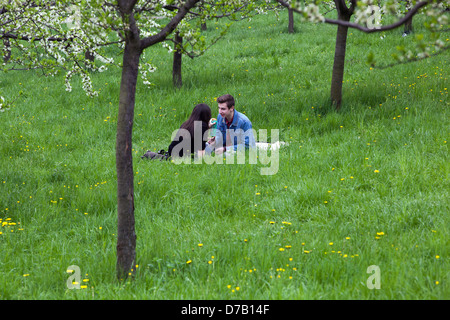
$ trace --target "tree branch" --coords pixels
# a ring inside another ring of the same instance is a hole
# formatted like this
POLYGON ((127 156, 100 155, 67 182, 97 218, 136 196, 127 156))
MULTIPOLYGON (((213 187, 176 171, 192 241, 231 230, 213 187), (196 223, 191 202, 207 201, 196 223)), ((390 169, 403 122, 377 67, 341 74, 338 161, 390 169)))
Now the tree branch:
POLYGON ((325 18, 324 22, 330 24, 334 24, 348 27, 359 30, 366 33, 371 33, 391 30, 401 26, 405 23, 411 18, 423 7, 429 4, 429 1, 421 1, 415 5, 412 9, 408 11, 408 13, 395 23, 377 28, 368 28, 360 25, 356 23, 343 21, 341 20, 337 20, 325 18))
POLYGON ((154 35, 145 38, 141 40, 141 51, 147 48, 150 46, 165 40, 168 35, 173 32, 182 19, 184 18, 191 8, 192 8, 201 0, 188 0, 178 11, 178 12, 164 28, 158 33, 154 35))
POLYGON ((419 61, 427 59, 438 55, 450 49, 450 46, 446 46, 439 50, 439 51, 429 55, 419 58, 415 58, 402 61, 389 64, 383 66, 379 66, 375 65, 373 67, 377 69, 381 69, 381 70, 390 68, 398 65, 410 63, 419 61))
MULTIPOLYGON (((430 0, 426 0, 417 3, 403 18, 392 24, 384 26, 377 28, 368 28, 352 22, 349 22, 337 19, 331 19, 325 18, 324 23, 346 26, 350 28, 356 29, 366 33, 371 33, 385 31, 394 29, 402 25, 411 18, 422 8, 429 4, 430 4, 430 0)), ((283 6, 291 9, 297 13, 302 14, 302 12, 295 8, 291 8, 289 4, 282 0, 275 0, 283 6)), ((353 1, 352 6, 353 8, 353 1)))

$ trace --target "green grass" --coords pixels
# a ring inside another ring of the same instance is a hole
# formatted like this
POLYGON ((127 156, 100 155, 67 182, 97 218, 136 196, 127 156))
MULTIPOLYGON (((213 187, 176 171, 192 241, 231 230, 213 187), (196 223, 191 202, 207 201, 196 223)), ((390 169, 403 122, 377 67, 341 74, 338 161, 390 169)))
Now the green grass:
MULTIPOLYGON (((411 40, 401 37, 401 30, 386 33, 386 38, 349 31, 342 112, 330 110, 328 102, 336 27, 324 25, 296 24, 296 34, 287 34, 287 14, 282 14, 280 22, 270 14, 235 24, 230 33, 202 57, 193 60, 183 58, 183 89, 175 90, 171 83, 171 57, 161 48, 151 48, 145 54, 158 68, 153 77, 154 86, 150 89, 139 83, 137 90, 133 145, 134 153, 137 259, 138 266, 134 280, 118 283, 115 275, 116 208, 115 138, 120 70, 114 69, 93 76, 94 87, 101 91, 97 98, 87 98, 74 78, 72 93, 65 93, 63 76, 44 78, 33 72, 13 72, 2 74, 0 94, 10 100, 23 92, 10 109, 0 114, 0 220, 0 299, 449 299, 449 240, 448 75, 448 53, 416 63, 400 65, 386 70, 371 69, 365 63, 368 52, 373 51, 377 59, 389 58, 396 45, 411 40), (187 117, 196 103, 206 102, 216 114, 215 98, 225 93, 235 95, 238 111, 245 111, 256 129, 280 129, 280 140, 290 143, 279 151, 279 171, 274 175, 261 175, 262 164, 227 165, 181 164, 143 161, 139 158, 146 150, 167 148, 171 134, 187 117), (67 290, 68 268, 72 264, 80 267, 86 289, 67 290), (380 266, 382 289, 367 289, 367 268, 372 265, 380 266)), ((211 22, 206 33, 213 34, 216 26, 211 22)), ((423 32, 417 18, 415 32, 423 32)))

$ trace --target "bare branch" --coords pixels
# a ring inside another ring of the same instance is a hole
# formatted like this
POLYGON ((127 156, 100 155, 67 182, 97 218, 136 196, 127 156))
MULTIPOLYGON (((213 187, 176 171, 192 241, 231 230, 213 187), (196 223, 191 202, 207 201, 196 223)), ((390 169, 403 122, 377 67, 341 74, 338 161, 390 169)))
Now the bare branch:
POLYGON ((408 12, 403 18, 392 24, 384 26, 377 28, 368 28, 360 25, 356 23, 339 20, 329 19, 325 18, 325 23, 338 25, 345 26, 359 30, 366 33, 371 33, 391 30, 399 27, 406 23, 409 19, 413 17, 421 8, 429 4, 429 1, 423 1, 418 3, 410 10, 408 12))
POLYGON ((418 58, 414 58, 402 61, 389 64, 381 66, 373 65, 374 68, 381 69, 386 69, 399 65, 415 62, 427 59, 438 55, 441 54, 447 50, 450 49, 450 46, 446 46, 442 48, 442 49, 435 53, 425 56, 418 58))

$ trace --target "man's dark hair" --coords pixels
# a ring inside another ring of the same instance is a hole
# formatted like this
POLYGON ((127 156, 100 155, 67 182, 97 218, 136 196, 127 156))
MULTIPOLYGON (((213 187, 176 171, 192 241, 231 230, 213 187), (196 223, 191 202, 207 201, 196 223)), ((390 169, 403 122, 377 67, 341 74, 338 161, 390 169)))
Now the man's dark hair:
POLYGON ((235 102, 234 97, 229 94, 225 94, 216 99, 218 103, 226 103, 228 109, 229 109, 235 105, 235 102))

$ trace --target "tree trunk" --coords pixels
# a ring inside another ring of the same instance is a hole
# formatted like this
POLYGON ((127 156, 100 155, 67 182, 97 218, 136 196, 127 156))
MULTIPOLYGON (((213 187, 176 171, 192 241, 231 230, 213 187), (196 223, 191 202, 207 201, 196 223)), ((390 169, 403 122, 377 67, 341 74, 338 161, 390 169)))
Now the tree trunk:
POLYGON ((288 27, 288 32, 290 33, 294 33, 294 17, 293 10, 289 8, 288 11, 289 22, 288 27))
MULTIPOLYGON (((405 28, 404 29, 403 36, 407 36, 409 34, 413 31, 413 28, 412 23, 413 17, 412 17, 406 21, 404 25, 405 28)), ((409 12, 410 9, 411 11, 411 1, 406 1, 406 6, 409 12)))
POLYGON ((10 44, 9 39, 3 39, 3 43, 5 48, 4 51, 3 62, 6 63, 10 60, 11 56, 11 48, 10 44))
POLYGON ((404 29, 403 36, 410 35, 408 34, 412 33, 413 29, 413 17, 412 17, 406 21, 404 25, 405 28, 404 29))
POLYGON ((87 50, 85 53, 85 67, 89 69, 94 62, 95 60, 95 56, 89 51, 91 50, 87 50))
POLYGON ((340 109, 342 98, 342 90, 344 71, 345 60, 346 46, 348 27, 339 25, 338 27, 336 41, 334 61, 332 74, 331 87, 331 101, 336 110, 340 109))
POLYGON ((124 50, 122 75, 120 89, 119 105, 117 129, 116 144, 117 193, 118 209, 118 229, 117 252, 117 276, 119 280, 126 279, 136 260, 136 241, 134 211, 134 182, 132 152, 132 131, 134 115, 135 96, 138 73, 139 59, 142 51, 139 45, 139 38, 134 43, 127 39, 124 50))
POLYGON ((179 34, 179 32, 175 32, 175 45, 173 64, 173 85, 178 88, 182 88, 182 52, 180 47, 181 47, 183 43, 183 39, 179 34))

